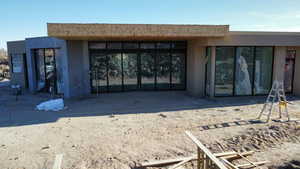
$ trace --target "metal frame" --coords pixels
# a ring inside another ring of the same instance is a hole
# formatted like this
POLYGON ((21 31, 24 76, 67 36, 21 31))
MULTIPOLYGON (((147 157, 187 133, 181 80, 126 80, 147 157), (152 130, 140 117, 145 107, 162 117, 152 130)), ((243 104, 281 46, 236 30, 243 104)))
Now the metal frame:
MULTIPOLYGON (((214 93, 214 97, 229 97, 236 96, 234 97, 252 96, 264 96, 268 94, 269 93, 263 94, 254 94, 254 87, 255 75, 255 71, 256 63, 255 65, 256 57, 256 49, 260 47, 271 47, 272 49, 272 64, 271 79, 270 88, 271 88, 273 80, 274 80, 273 76, 274 70, 274 61, 275 47, 273 46, 216 46, 216 49, 214 50, 217 50, 217 48, 224 47, 233 47, 234 49, 234 60, 233 84, 233 90, 232 95, 222 96, 220 96, 216 95, 216 92, 214 93), (234 89, 235 91, 235 81, 236 61, 236 52, 238 47, 253 47, 254 49, 254 54, 253 63, 254 61, 253 69, 254 71, 252 79, 252 94, 250 95, 236 95, 234 89)), ((216 91, 216 76, 215 77, 215 84, 213 84, 213 86, 215 89, 214 91, 216 91)), ((216 67, 218 66, 215 66, 215 73, 216 75, 216 67)), ((215 65, 216 65, 217 58, 216 60, 215 58, 215 65)))
MULTIPOLYGON (((90 71, 92 75, 92 53, 94 53, 90 51, 99 52, 101 52, 105 54, 106 60, 108 62, 107 54, 110 53, 115 53, 113 52, 121 53, 122 62, 121 67, 122 65, 122 90, 120 91, 110 91, 109 89, 108 64, 109 63, 106 63, 107 79, 107 91, 100 91, 100 93, 104 93, 121 92, 128 91, 130 90, 125 90, 124 83, 123 59, 123 54, 126 53, 133 53, 137 54, 137 90, 149 91, 146 89, 142 90, 141 73, 141 53, 144 52, 149 52, 153 54, 154 56, 154 89, 150 91, 179 90, 186 90, 187 77, 187 41, 89 41, 88 44, 89 53, 90 67, 90 71), (167 89, 158 89, 157 84, 157 59, 159 50, 161 52, 167 52, 169 56, 170 60, 169 62, 170 64, 170 73, 169 88, 167 89), (172 78, 172 54, 178 52, 184 54, 184 70, 185 76, 183 81, 184 85, 185 86, 181 89, 177 89, 173 87, 172 78), (90 49, 90 44, 92 43, 105 43, 105 48, 103 49, 90 49), (108 43, 121 43, 121 48, 119 49, 108 49, 107 46, 108 43), (136 43, 138 44, 138 48, 134 49, 125 49, 124 47, 124 43, 136 43), (155 45, 153 49, 142 49, 141 47, 141 43, 154 43, 154 46, 155 45), (181 48, 175 49, 172 47, 172 43, 178 43, 176 42, 183 43, 184 43, 184 48, 181 48), (170 44, 169 48, 159 48, 157 47, 157 43, 170 43, 170 44)), ((90 76, 90 79, 91 93, 95 93, 94 88, 92 84, 93 76, 90 76)))

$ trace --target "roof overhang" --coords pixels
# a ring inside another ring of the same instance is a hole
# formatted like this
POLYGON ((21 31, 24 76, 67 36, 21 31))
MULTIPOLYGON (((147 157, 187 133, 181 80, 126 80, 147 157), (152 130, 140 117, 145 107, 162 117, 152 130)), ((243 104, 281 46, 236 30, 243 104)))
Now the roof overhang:
POLYGON ((48 23, 47 26, 48 32, 48 36, 53 37, 69 40, 79 40, 118 39, 134 40, 145 39, 145 40, 149 39, 194 39, 204 37, 223 37, 229 33, 229 25, 185 25, 151 24, 82 24, 60 23, 48 23))

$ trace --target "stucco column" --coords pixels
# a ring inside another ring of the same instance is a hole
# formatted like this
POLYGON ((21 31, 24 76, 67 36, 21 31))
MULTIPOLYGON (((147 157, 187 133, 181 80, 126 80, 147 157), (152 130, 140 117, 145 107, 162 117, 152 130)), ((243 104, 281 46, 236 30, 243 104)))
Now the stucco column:
POLYGON ((214 88, 215 84, 215 68, 216 52, 216 48, 217 47, 213 46, 211 48, 211 56, 210 60, 211 58, 210 75, 210 87, 209 91, 210 89, 209 95, 211 99, 212 97, 213 99, 214 95, 215 90, 214 92, 215 86, 214 88))
POLYGON ((201 40, 190 40, 192 41, 188 41, 187 62, 187 89, 188 93, 194 96, 198 96, 203 97, 205 92, 205 46, 201 40))
POLYGON ((274 59, 273 76, 273 80, 277 80, 280 81, 284 80, 284 74, 285 60, 287 48, 286 47, 278 46, 276 47, 275 48, 274 55, 274 59))
POLYGON ((298 96, 300 96, 300 78, 299 78, 296 76, 300 74, 300 47, 297 47, 296 50, 295 68, 294 77, 293 91, 293 95, 294 94, 298 96))

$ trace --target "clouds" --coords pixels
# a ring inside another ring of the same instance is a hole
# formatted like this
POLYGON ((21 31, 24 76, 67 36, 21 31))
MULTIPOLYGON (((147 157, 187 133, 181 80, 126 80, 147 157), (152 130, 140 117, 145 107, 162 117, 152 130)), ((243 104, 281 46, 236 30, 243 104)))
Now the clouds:
MULTIPOLYGON (((300 11, 296 10, 284 11, 279 11, 275 13, 274 12, 254 11, 248 12, 244 18, 243 22, 242 22, 236 24, 232 24, 231 28, 233 28, 230 30, 253 31, 279 31, 296 32, 300 32, 300 11)), ((267 8, 266 11, 268 11, 267 8)))

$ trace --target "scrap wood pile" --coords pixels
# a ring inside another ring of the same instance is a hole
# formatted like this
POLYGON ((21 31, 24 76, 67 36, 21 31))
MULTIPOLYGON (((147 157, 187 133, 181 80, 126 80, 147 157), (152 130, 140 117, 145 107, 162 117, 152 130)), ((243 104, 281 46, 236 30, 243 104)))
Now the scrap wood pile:
POLYGON ((178 169, 185 164, 191 161, 196 160, 197 162, 197 169, 227 169, 252 168, 267 163, 267 161, 260 161, 254 162, 248 159, 247 156, 249 156, 253 154, 255 152, 251 151, 240 153, 234 151, 218 153, 213 153, 207 148, 194 136, 189 132, 187 131, 186 133, 189 138, 197 145, 197 155, 196 155, 189 157, 158 161, 142 163, 140 167, 140 168, 153 167, 168 167, 168 169, 178 169), (237 159, 241 159, 245 161, 247 163, 241 164, 236 164, 232 162, 235 160, 239 160, 237 159))

